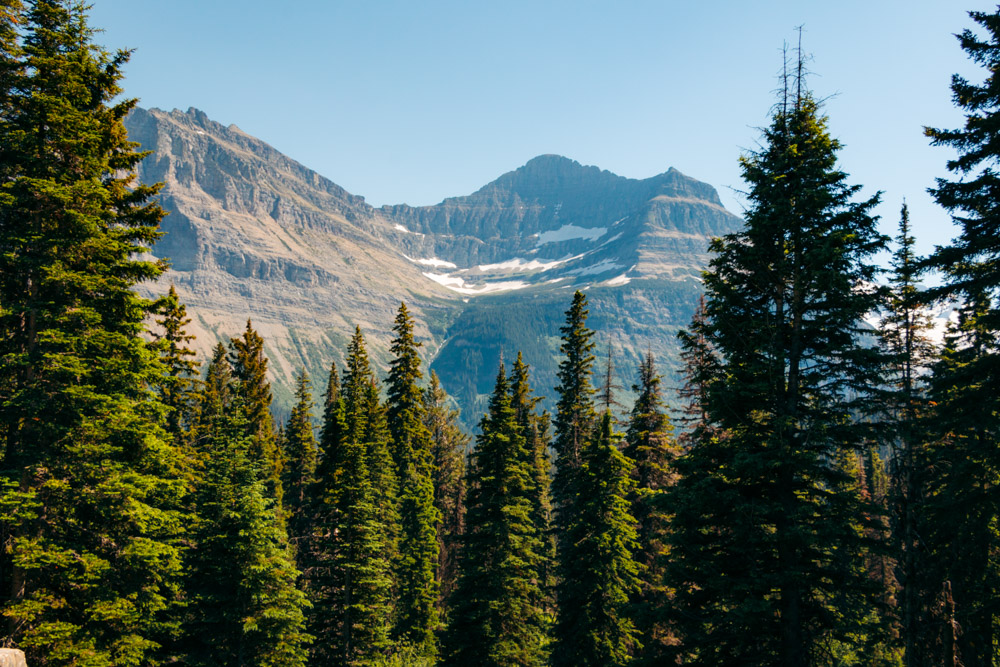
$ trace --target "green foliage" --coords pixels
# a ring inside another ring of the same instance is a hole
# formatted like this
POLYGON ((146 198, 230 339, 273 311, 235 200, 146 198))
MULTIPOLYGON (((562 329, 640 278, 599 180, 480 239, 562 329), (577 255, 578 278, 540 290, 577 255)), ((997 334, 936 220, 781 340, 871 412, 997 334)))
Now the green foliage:
POLYGON ((163 332, 152 331, 153 338, 159 343, 161 359, 166 371, 160 383, 160 401, 171 410, 167 416, 167 431, 178 445, 186 443, 196 407, 198 390, 200 385, 197 374, 200 363, 195 359, 196 353, 188 345, 196 337, 186 333, 185 327, 192 321, 186 316, 186 307, 180 302, 175 288, 172 284, 167 295, 159 300, 156 306, 161 318, 155 320, 163 332))
POLYGON ((383 417, 360 328, 357 329, 348 349, 347 364, 339 390, 332 380, 327 393, 326 422, 323 428, 323 457, 311 495, 314 509, 310 552, 305 584, 314 609, 309 620, 310 631, 318 637, 311 656, 314 663, 337 665, 370 665, 386 659, 392 652, 390 632, 393 624, 391 564, 395 556, 396 494, 383 417), (335 443, 328 440, 334 435, 340 436, 335 443), (387 466, 389 478, 384 477, 387 466))
POLYGON ((429 388, 424 392, 424 422, 430 434, 433 465, 434 504, 441 518, 438 528, 439 553, 436 577, 440 591, 439 610, 444 611, 457 582, 458 570, 458 552, 465 525, 465 487, 466 455, 470 438, 462 431, 458 421, 458 413, 449 406, 447 394, 441 386, 437 374, 431 371, 429 388))
POLYGON ((267 497, 258 462, 248 454, 252 445, 239 396, 212 418, 201 443, 207 456, 204 475, 196 490, 196 522, 193 529, 193 549, 187 564, 188 620, 185 642, 188 665, 255 665, 271 667, 305 665, 310 637, 305 631, 306 596, 295 587, 299 572, 294 568, 293 553, 273 500, 267 497))
POLYGON ((156 240, 163 211, 149 200, 157 188, 135 182, 135 168, 143 157, 127 139, 122 122, 135 100, 117 100, 127 52, 110 53, 93 45, 82 4, 40 0, 30 3, 4 2, 0 10, 0 166, 0 429, 3 446, 3 533, 5 539, 1 583, 4 590, 5 642, 25 648, 31 665, 145 665, 176 629, 180 566, 182 462, 161 425, 166 411, 150 391, 163 377, 155 348, 141 337, 153 305, 132 291, 137 283, 158 277, 164 266, 142 254, 156 240))
POLYGON ((312 422, 312 397, 310 392, 308 375, 302 370, 296 378, 296 402, 285 428, 282 443, 284 465, 283 469, 282 486, 284 493, 285 511, 293 544, 297 546, 299 540, 309 533, 309 512, 308 491, 314 482, 317 463, 317 445, 312 422))
POLYGON ((416 647, 426 655, 434 655, 437 651, 435 632, 439 624, 437 601, 439 586, 436 576, 439 548, 437 534, 440 516, 434 503, 433 462, 431 435, 424 422, 423 392, 417 383, 422 376, 417 343, 413 336, 413 321, 404 304, 400 305, 393 330, 395 334, 391 348, 393 355, 387 383, 387 418, 391 437, 393 457, 399 481, 400 559, 396 572, 398 594, 396 635, 404 642, 416 647))
POLYGON ((531 521, 541 541, 539 578, 539 590, 541 597, 536 603, 550 615, 554 612, 555 541, 552 531, 552 511, 550 469, 552 465, 548 450, 550 445, 549 422, 549 413, 537 414, 538 405, 542 399, 534 395, 530 383, 529 366, 525 364, 519 351, 511 372, 511 406, 515 413, 515 418, 525 443, 525 464, 531 472, 529 496, 531 503, 531 521))
POLYGON ((879 587, 865 576, 866 533, 874 509, 862 502, 850 471, 840 464, 846 453, 862 446, 866 432, 855 418, 863 407, 855 400, 878 383, 879 351, 863 345, 863 316, 876 308, 879 294, 871 288, 876 270, 868 260, 885 245, 869 212, 879 198, 853 202, 859 191, 836 166, 837 141, 831 137, 817 103, 803 86, 800 58, 798 75, 784 89, 759 151, 740 159, 749 202, 744 230, 711 242, 714 258, 704 276, 707 294, 704 317, 687 338, 689 358, 706 363, 688 375, 708 424, 698 431, 689 453, 678 462, 679 480, 671 489, 670 583, 676 590, 674 620, 682 638, 685 664, 828 664, 830 646, 861 647, 884 637, 884 630, 871 625, 879 587))
POLYGON ((661 664, 676 638, 663 620, 670 595, 666 585, 664 568, 667 560, 666 535, 669 530, 669 517, 664 506, 664 496, 677 477, 673 464, 681 452, 673 434, 673 427, 667 415, 661 394, 661 379, 656 370, 654 357, 650 352, 639 366, 639 383, 632 388, 639 394, 630 415, 623 453, 635 463, 631 474, 636 487, 630 496, 631 512, 637 523, 637 548, 633 557, 640 566, 641 591, 634 597, 632 613, 643 649, 637 656, 643 664, 661 664))
POLYGON ((577 491, 575 487, 576 475, 580 465, 580 451, 584 443, 594 432, 595 414, 593 404, 594 389, 591 382, 594 359, 593 331, 586 327, 587 303, 585 295, 577 290, 570 308, 566 313, 566 322, 562 329, 562 352, 565 358, 560 362, 558 375, 560 384, 556 389, 559 396, 555 421, 555 437, 553 445, 556 455, 552 492, 556 515, 554 523, 558 549, 562 549, 568 525, 573 520, 577 491))
POLYGON ((618 434, 613 432, 611 413, 606 411, 596 436, 584 442, 575 488, 577 493, 565 531, 559 544, 559 581, 557 592, 559 607, 552 664, 558 666, 613 667, 628 664, 635 649, 639 648, 634 624, 630 617, 630 601, 639 591, 638 565, 633 555, 637 549, 635 523, 630 511, 629 497, 635 489, 630 476, 633 464, 617 447, 618 434))
POLYGON ((533 523, 531 454, 527 448, 513 407, 505 370, 501 363, 489 411, 480 424, 481 432, 468 469, 467 525, 460 560, 460 576, 447 635, 445 664, 458 666, 474 664, 497 667, 512 665, 545 665, 545 644, 543 612, 540 606, 539 574, 544 540, 533 523))
MULTIPOLYGON (((933 371, 931 398, 937 405, 931 427, 931 443, 926 452, 931 473, 926 492, 926 549, 932 554, 935 566, 925 586, 925 609, 935 610, 934 585, 950 581, 954 619, 961 627, 957 648, 965 666, 989 665, 995 661, 998 636, 995 619, 1000 590, 998 576, 998 503, 988 490, 1000 482, 1000 458, 996 444, 1000 438, 1000 310, 995 306, 1000 295, 1000 215, 996 206, 999 177, 997 167, 1000 108, 1000 7, 991 12, 969 12, 981 35, 968 28, 958 35, 959 43, 971 60, 985 70, 982 84, 956 74, 951 78, 952 99, 965 115, 964 126, 953 130, 925 128, 933 144, 954 149, 958 155, 946 163, 956 180, 940 179, 931 193, 961 230, 950 246, 938 247, 924 264, 945 274, 944 284, 929 291, 931 297, 947 296, 959 302, 960 319, 933 371)), ((944 641, 938 643, 939 653, 947 658, 952 651, 944 641)), ((939 615, 933 627, 939 628, 953 620, 939 615)))

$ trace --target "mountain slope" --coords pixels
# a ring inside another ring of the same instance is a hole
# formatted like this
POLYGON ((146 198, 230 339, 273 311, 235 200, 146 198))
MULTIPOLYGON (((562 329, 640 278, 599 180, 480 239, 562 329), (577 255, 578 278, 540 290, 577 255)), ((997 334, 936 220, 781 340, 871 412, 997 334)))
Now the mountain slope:
POLYGON ((286 406, 295 369, 305 367, 314 378, 323 378, 331 360, 339 360, 355 324, 362 327, 377 362, 385 365, 392 319, 400 301, 406 301, 420 323, 417 335, 448 391, 457 397, 468 421, 474 423, 501 350, 512 356, 520 348, 537 372, 540 392, 552 395, 559 327, 574 287, 587 290, 599 339, 614 345, 624 377, 631 379, 634 361, 648 349, 661 356, 664 369, 675 352, 674 331, 689 321, 699 290, 698 276, 709 237, 734 230, 739 220, 724 210, 713 188, 672 170, 645 180, 628 179, 557 156, 540 156, 471 194, 424 207, 392 206, 376 208, 233 126, 224 127, 193 108, 187 112, 136 109, 126 121, 131 138, 155 153, 142 164, 140 176, 145 182, 164 182, 161 203, 170 213, 163 223, 164 236, 153 253, 170 259, 172 268, 151 293, 161 292, 173 281, 192 314, 200 351, 206 354, 216 341, 238 333, 249 316, 267 340, 278 401, 286 406))

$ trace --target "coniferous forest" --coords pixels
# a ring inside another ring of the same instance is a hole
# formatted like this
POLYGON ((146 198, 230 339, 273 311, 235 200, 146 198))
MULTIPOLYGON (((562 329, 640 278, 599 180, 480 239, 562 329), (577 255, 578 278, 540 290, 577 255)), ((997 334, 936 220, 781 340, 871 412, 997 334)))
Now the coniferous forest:
POLYGON ((1000 237, 1000 13, 973 13, 959 44, 983 75, 982 83, 954 76, 951 97, 966 117, 962 128, 926 128, 929 142, 955 151, 931 193, 959 226, 957 239, 926 257, 917 256, 907 207, 902 204, 895 238, 880 234, 870 198, 841 170, 822 104, 808 87, 801 54, 788 62, 760 147, 739 157, 748 201, 743 229, 712 241, 701 306, 681 337, 681 363, 648 357, 620 373, 597 355, 600 333, 587 328, 588 298, 578 290, 566 306, 554 415, 542 409, 529 368, 516 349, 500 362, 487 408, 473 436, 466 434, 438 378, 428 371, 407 305, 399 305, 388 368, 374 366, 359 326, 318 396, 301 371, 288 421, 275 423, 263 339, 250 321, 203 361, 192 351, 187 310, 172 287, 158 299, 141 298, 135 286, 158 278, 167 266, 147 253, 159 236, 158 185, 137 182, 134 169, 146 157, 127 137, 122 121, 134 105, 118 85, 130 53, 96 47, 85 6, 71 0, 0 0, 0 589, 4 646, 22 648, 35 666, 202 665, 206 666, 391 665, 616 667, 622 665, 987 667, 1000 659, 1000 237), (943 301, 956 307, 942 346, 930 342, 927 308, 943 301), (633 405, 617 402, 618 377, 635 377, 633 405), (666 386, 677 373, 684 378, 678 396, 666 386), (885 251, 892 254, 887 269, 874 262, 885 251))

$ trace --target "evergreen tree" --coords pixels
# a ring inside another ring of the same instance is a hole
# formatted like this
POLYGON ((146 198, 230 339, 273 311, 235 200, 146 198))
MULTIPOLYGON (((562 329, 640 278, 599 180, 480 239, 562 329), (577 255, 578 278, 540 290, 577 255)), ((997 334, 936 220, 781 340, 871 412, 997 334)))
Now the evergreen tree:
POLYGON ((312 605, 307 617, 307 628, 319 640, 314 644, 311 654, 312 662, 336 664, 338 656, 328 649, 328 639, 339 632, 338 605, 329 603, 338 598, 340 581, 336 565, 336 547, 337 525, 340 518, 336 502, 336 493, 343 483, 344 472, 339 447, 345 428, 344 404, 336 364, 331 364, 324 404, 324 416, 320 434, 318 462, 313 482, 308 489, 309 531, 305 538, 300 538, 297 551, 297 562, 302 572, 303 587, 312 605))
POLYGON ((193 530, 194 548, 188 561, 189 621, 186 628, 186 652, 189 665, 274 666, 305 665, 310 636, 305 633, 304 609, 308 604, 304 594, 295 587, 298 575, 282 521, 277 514, 273 500, 266 497, 259 464, 248 455, 252 442, 247 430, 240 397, 236 396, 207 422, 202 443, 207 455, 205 474, 196 492, 196 522, 193 530))
MULTIPOLYGON (((369 442, 373 434, 386 429, 371 425, 373 409, 378 419, 377 391, 373 391, 373 378, 361 330, 357 328, 348 349, 346 365, 335 409, 328 400, 326 415, 329 421, 323 427, 324 458, 314 488, 315 502, 313 563, 305 584, 315 608, 308 627, 318 637, 311 660, 319 664, 344 665, 372 665, 392 651, 390 631, 393 623, 391 564, 394 555, 389 524, 395 513, 394 488, 380 488, 379 468, 391 463, 385 438, 378 442, 369 442), (334 433, 340 436, 335 444, 326 441, 334 433), (382 461, 372 462, 373 455, 382 461), (372 405, 373 392, 377 404, 372 405)), ((328 398, 335 393, 331 385, 328 398)))
POLYGON ((557 667, 613 667, 627 664, 638 647, 635 626, 629 615, 629 601, 639 590, 638 567, 633 555, 637 549, 635 521, 630 512, 628 496, 635 490, 630 475, 633 465, 619 450, 610 411, 605 411, 598 434, 583 443, 576 485, 578 495, 564 535, 559 544, 559 583, 556 591, 559 604, 552 664, 557 667))
POLYGON ((763 664, 796 667, 826 663, 832 648, 847 652, 885 637, 872 624, 877 588, 865 577, 866 529, 872 518, 843 459, 865 443, 866 428, 855 419, 863 407, 857 400, 878 383, 878 350, 863 345, 863 317, 876 309, 878 298, 870 257, 885 246, 870 212, 879 197, 853 202, 861 187, 848 185, 835 163, 839 143, 831 138, 817 102, 805 88, 800 57, 797 74, 786 84, 759 151, 740 158, 749 202, 744 229, 710 243, 714 256, 704 276, 707 295, 704 321, 687 340, 704 342, 688 349, 704 351, 706 366, 693 371, 705 393, 705 412, 710 424, 678 464, 680 480, 672 487, 669 578, 676 590, 674 619, 683 637, 685 664, 763 664))
POLYGON ((461 572, 447 636, 445 664, 459 666, 475 664, 495 667, 545 665, 544 619, 540 605, 539 574, 542 540, 532 521, 532 470, 529 454, 514 410, 504 367, 501 363, 488 413, 480 424, 481 432, 470 464, 467 505, 467 527, 460 556, 461 572))
POLYGON ((284 462, 277 442, 276 431, 271 411, 272 396, 267 375, 268 361, 265 355, 263 339, 253 328, 249 318, 242 337, 231 339, 229 343, 230 352, 229 359, 236 382, 234 388, 245 407, 248 435, 253 439, 250 454, 253 460, 259 463, 265 473, 265 483, 268 494, 281 504, 283 493, 281 479, 284 462))
POLYGON ((662 664, 669 646, 676 639, 662 621, 666 615, 663 610, 668 601, 664 569, 667 554, 665 539, 669 523, 662 496, 677 479, 673 464, 681 450, 673 436, 673 427, 666 413, 660 387, 661 379, 656 370, 653 354, 648 352, 639 367, 639 383, 632 388, 638 394, 631 413, 623 453, 635 463, 632 473, 635 489, 630 498, 632 514, 637 523, 637 548, 635 558, 640 567, 641 592, 635 598, 632 613, 642 645, 641 662, 648 664, 662 664))
POLYGON ((932 368, 928 397, 935 406, 932 416, 926 420, 927 444, 919 451, 923 466, 929 473, 920 477, 923 494, 916 526, 922 555, 918 573, 921 593, 917 607, 918 642, 913 653, 930 657, 926 664, 935 664, 950 653, 958 653, 964 666, 993 665, 996 636, 996 604, 1000 581, 997 518, 1000 508, 990 489, 1000 483, 1000 473, 996 453, 1000 415, 983 410, 994 399, 995 385, 982 382, 983 359, 994 353, 999 342, 996 333, 985 324, 992 303, 984 296, 959 308, 959 319, 946 337, 946 345, 932 368), (953 650, 940 638, 954 622, 960 630, 953 650), (939 607, 939 592, 947 582, 950 611, 945 617, 939 607))
POLYGON ((395 334, 391 348, 393 355, 387 383, 387 419, 392 438, 393 454, 399 481, 400 543, 400 561, 397 570, 398 601, 396 634, 405 642, 415 647, 420 655, 432 656, 436 654, 436 631, 439 625, 438 608, 438 582, 435 576, 439 554, 437 533, 440 517, 434 504, 433 465, 431 436, 424 423, 423 392, 417 383, 422 376, 417 349, 419 345, 413 337, 413 319, 401 302, 393 330, 395 334))
POLYGON ((559 365, 558 377, 561 384, 555 388, 559 395, 555 420, 555 436, 553 447, 556 457, 551 488, 555 515, 553 523, 559 561, 563 559, 562 551, 569 525, 577 511, 575 505, 577 499, 576 478, 580 465, 580 453, 584 442, 594 434, 595 416, 593 401, 594 390, 591 381, 594 359, 593 331, 586 327, 587 301, 584 293, 576 291, 566 317, 566 323, 561 329, 562 337, 561 352, 565 355, 559 365))
POLYGON ((908 667, 929 664, 931 652, 928 642, 936 643, 926 631, 933 624, 927 622, 926 614, 940 590, 940 583, 927 579, 928 569, 921 562, 923 549, 919 541, 918 521, 922 513, 923 489, 926 462, 921 446, 924 439, 922 418, 926 417, 928 407, 921 377, 929 367, 935 351, 926 334, 932 325, 924 309, 924 296, 921 292, 920 278, 923 270, 914 251, 915 238, 911 234, 908 208, 904 202, 901 212, 885 316, 881 323, 881 333, 889 358, 886 402, 888 441, 891 446, 890 495, 893 535, 897 557, 896 576, 901 596, 898 613, 905 659, 908 667))
POLYGON ((441 386, 437 374, 431 371, 430 384, 424 395, 424 422, 431 436, 433 465, 434 502, 441 519, 438 529, 439 555, 436 577, 440 593, 439 610, 443 612, 457 582, 458 570, 458 553, 465 526, 465 487, 466 453, 470 439, 462 430, 458 422, 458 412, 449 407, 447 394, 441 386))
POLYGON ((160 401, 171 410, 167 416, 167 431, 178 445, 186 442, 196 406, 199 383, 196 373, 200 363, 196 359, 196 353, 187 345, 196 338, 184 329, 192 321, 187 317, 185 305, 180 302, 175 288, 172 284, 167 295, 158 301, 157 307, 161 318, 156 320, 163 332, 153 332, 153 338, 159 343, 162 362, 166 368, 166 372, 160 384, 160 401))
POLYGON ((569 473, 579 467, 581 446, 594 430, 595 418, 593 403, 594 391, 591 380, 593 371, 594 355, 593 332, 585 326, 588 313, 586 296, 581 292, 576 291, 570 308, 566 314, 566 324, 561 328, 562 342, 560 349, 565 358, 559 364, 558 377, 560 384, 556 389, 559 396, 554 424, 556 432, 554 447, 557 454, 555 488, 556 501, 560 504, 569 473))
POLYGON ((967 28, 958 37, 961 47, 974 62, 984 68, 985 81, 977 83, 955 74, 950 85, 954 102, 966 114, 963 127, 952 130, 925 128, 934 145, 950 147, 958 154, 946 164, 956 180, 940 179, 931 193, 961 230, 950 245, 937 248, 925 264, 946 276, 943 286, 929 291, 931 297, 949 297, 960 304, 961 324, 934 373, 932 394, 939 407, 933 423, 939 435, 930 453, 932 460, 949 468, 935 468, 934 490, 928 492, 939 506, 928 508, 943 533, 930 550, 938 554, 944 575, 950 580, 955 619, 962 629, 957 648, 966 667, 994 664, 998 636, 995 611, 999 597, 997 585, 997 504, 990 493, 974 491, 995 486, 1000 480, 1000 457, 997 453, 1000 400, 1000 352, 998 345, 1000 310, 995 306, 1000 293, 1000 216, 997 205, 998 114, 1000 102, 1000 7, 991 12, 969 12, 982 36, 967 28), (951 560, 956 546, 939 540, 961 538, 966 552, 951 560), (948 512, 941 493, 957 493, 948 512), (960 485, 956 474, 968 474, 960 485))
POLYGON ((537 414, 537 405, 543 399, 534 395, 530 385, 529 366, 523 362, 522 356, 519 351, 510 376, 511 394, 511 404, 518 425, 525 440, 526 464, 531 472, 529 492, 532 522, 542 542, 539 568, 541 599, 536 603, 548 612, 553 612, 553 588, 555 557, 555 544, 551 529, 552 517, 550 471, 551 463, 548 451, 550 440, 548 431, 549 421, 547 413, 537 414))
POLYGON ((283 470, 282 487, 284 491, 285 512, 289 520, 289 531, 294 545, 298 546, 298 541, 309 533, 309 505, 308 492, 315 480, 317 461, 317 445, 312 422, 312 398, 309 386, 309 378, 304 370, 296 378, 295 402, 282 439, 283 457, 286 463, 283 470))
POLYGON ((4 643, 25 649, 30 664, 146 665, 176 627, 182 517, 178 511, 184 489, 180 460, 161 425, 165 410, 150 391, 163 375, 154 346, 142 337, 153 304, 134 293, 136 283, 157 278, 164 267, 144 254, 157 238, 162 209, 148 201, 157 188, 136 182, 135 169, 143 157, 128 140, 122 121, 136 101, 120 98, 119 82, 129 53, 95 47, 83 4, 58 0, 34 0, 23 11, 19 2, 4 2, 0 8, 0 154, 0 439, 3 443, 3 582, 7 623, 4 643))

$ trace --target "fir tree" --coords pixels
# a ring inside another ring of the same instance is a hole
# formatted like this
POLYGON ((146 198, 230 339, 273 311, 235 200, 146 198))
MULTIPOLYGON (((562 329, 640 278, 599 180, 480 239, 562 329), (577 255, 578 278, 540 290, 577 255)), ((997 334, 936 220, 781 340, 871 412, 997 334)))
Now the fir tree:
POLYGON ((705 366, 692 370, 705 393, 705 414, 709 424, 678 464, 680 479, 671 489, 670 582, 676 589, 674 618, 683 637, 685 664, 765 664, 798 667, 819 663, 832 646, 855 648, 859 643, 884 639, 871 624, 877 590, 864 574, 865 524, 870 519, 849 471, 839 462, 865 443, 865 430, 854 418, 863 405, 850 399, 866 394, 877 382, 879 351, 863 345, 863 317, 878 305, 870 257, 885 246, 870 212, 879 197, 853 202, 860 186, 850 186, 835 164, 839 143, 831 138, 818 104, 803 83, 801 57, 794 78, 787 80, 760 150, 741 158, 749 202, 744 229, 710 243, 714 258, 704 276, 707 295, 704 321, 687 340, 697 343, 688 349, 705 352, 705 366))
POLYGON ((433 464, 434 502, 441 519, 438 529, 439 555, 436 578, 439 583, 440 596, 439 609, 443 612, 456 584, 458 573, 458 553, 465 526, 465 487, 466 453, 470 439, 462 430, 458 422, 458 412, 449 408, 447 395, 441 386, 437 375, 431 370, 429 386, 424 394, 424 422, 431 436, 433 464))
POLYGON ((677 480, 673 464, 681 452, 673 436, 673 427, 667 415, 660 388, 661 379, 656 370, 653 354, 648 352, 639 367, 639 383, 632 388, 638 394, 630 416, 623 453, 635 463, 632 473, 635 489, 630 498, 632 515, 636 519, 638 548, 634 556, 640 567, 641 592, 635 598, 632 613, 642 645, 641 662, 660 665, 675 637, 661 620, 666 616, 662 608, 669 602, 664 570, 667 554, 665 538, 670 522, 662 500, 666 490, 677 480))
POLYGON ((156 320, 163 332, 153 332, 153 338, 160 344, 161 358, 166 370, 160 385, 160 401, 171 410, 167 417, 167 430, 178 445, 188 440, 188 432, 192 425, 193 413, 196 407, 199 384, 196 374, 200 363, 196 359, 196 353, 187 345, 196 338, 184 329, 192 321, 187 317, 185 305, 180 302, 175 288, 172 284, 167 295, 156 304, 161 318, 156 320))
POLYGON ((312 604, 307 616, 307 626, 310 632, 320 640, 314 644, 311 654, 313 661, 337 664, 337 656, 328 650, 327 640, 339 632, 339 607, 331 602, 337 598, 340 582, 336 565, 336 548, 337 524, 340 518, 336 502, 336 492, 342 486, 344 471, 339 447, 345 428, 344 406, 336 364, 331 364, 324 404, 324 415, 320 435, 318 462, 313 482, 308 489, 309 531, 305 538, 300 538, 297 553, 297 562, 302 572, 303 587, 312 604))
POLYGON ((888 440, 892 450, 890 503, 893 510, 893 536, 897 558, 897 580, 900 586, 899 616, 905 660, 908 667, 924 664, 931 654, 928 642, 934 643, 926 631, 930 626, 925 617, 940 589, 940 583, 926 579, 927 568, 920 565, 922 548, 918 539, 918 524, 923 496, 922 481, 925 475, 925 459, 921 447, 924 438, 922 418, 926 416, 928 407, 921 377, 927 369, 934 355, 934 349, 926 334, 931 326, 929 317, 924 310, 924 296, 921 291, 920 278, 923 270, 914 251, 915 238, 911 234, 908 208, 904 202, 901 210, 898 236, 891 264, 892 268, 886 311, 880 330, 889 358, 886 404, 888 440))
POLYGON ((562 338, 561 351, 564 357, 560 363, 558 373, 560 384, 556 389, 559 396, 554 424, 556 433, 553 445, 556 456, 552 486, 552 497, 555 513, 553 525, 559 560, 563 558, 561 550, 566 539, 566 531, 576 512, 577 491, 575 487, 576 475, 580 465, 580 452, 584 444, 594 433, 595 415, 593 403, 594 390, 591 381, 594 359, 593 331, 586 327, 587 303, 585 295, 577 290, 566 316, 566 324, 561 328, 562 338))
POLYGON ((178 512, 184 488, 179 458, 162 426, 163 407, 150 392, 163 375, 154 346, 141 337, 153 305, 133 292, 138 283, 158 277, 164 266, 144 254, 157 238, 162 209, 148 200, 157 189, 135 181, 135 168, 144 156, 127 139, 122 121, 136 101, 118 98, 127 51, 110 53, 94 45, 84 6, 76 2, 35 0, 23 12, 19 2, 5 2, 0 10, 0 152, 0 426, 5 484, 3 507, 5 614, 8 620, 5 644, 23 647, 31 664, 146 665, 176 627, 182 518, 178 512))
POLYGON ((537 405, 543 399, 534 395, 530 385, 529 366, 523 362, 522 356, 519 351, 510 376, 511 394, 511 405, 515 413, 516 421, 525 440, 526 464, 531 471, 529 492, 532 522, 542 543, 540 552, 539 587, 542 598, 536 603, 548 612, 553 612, 553 587, 555 556, 555 544, 551 529, 552 517, 550 473, 551 463, 549 453, 548 413, 537 414, 537 405))
POLYGON ((190 619, 186 628, 186 652, 189 665, 253 665, 268 666, 305 665, 310 636, 305 633, 304 609, 308 604, 304 594, 295 587, 298 575, 282 521, 275 511, 274 500, 267 498, 260 474, 264 472, 248 453, 253 441, 248 434, 240 396, 236 396, 207 422, 203 442, 207 455, 205 474, 196 492, 196 523, 193 531, 194 549, 187 563, 190 619))
MULTIPOLYGON (((380 488, 379 468, 391 464, 384 436, 380 442, 369 442, 372 435, 385 430, 376 423, 372 428, 372 412, 379 409, 377 402, 372 406, 373 378, 361 330, 357 328, 348 349, 346 366, 335 405, 328 400, 326 413, 328 421, 323 428, 324 457, 314 487, 316 512, 313 531, 313 562, 306 583, 314 608, 309 627, 318 638, 311 659, 320 664, 347 665, 371 665, 391 652, 391 630, 393 622, 391 564, 393 558, 392 529, 387 525, 395 515, 394 488, 380 488), (340 434, 337 443, 326 442, 332 434, 340 434), (373 463, 373 455, 381 460, 373 463)), ((331 385, 328 398, 335 393, 331 385)))
POLYGON ((995 385, 982 382, 982 361, 998 348, 997 334, 985 324, 992 303, 983 296, 960 308, 958 322, 951 327, 939 359, 933 364, 927 396, 935 408, 925 427, 927 441, 919 453, 922 465, 931 474, 921 475, 922 499, 917 524, 921 553, 918 575, 921 586, 916 619, 920 632, 914 654, 929 656, 928 665, 952 652, 939 638, 953 622, 961 629, 954 648, 965 666, 992 665, 996 635, 996 603, 1000 582, 997 518, 1000 508, 988 490, 1000 483, 1000 471, 996 456, 997 433, 1000 428, 998 413, 984 410, 994 398, 995 385), (938 606, 940 589, 947 582, 950 587, 949 616, 944 616, 938 606))
POLYGON ((278 447, 275 427, 271 411, 272 396, 267 375, 268 361, 265 355, 263 339, 253 328, 249 318, 242 337, 231 339, 229 343, 230 352, 229 359, 236 382, 234 388, 243 403, 247 419, 248 435, 252 438, 251 457, 261 465, 266 474, 265 481, 267 492, 281 503, 283 494, 281 479, 283 466, 282 453, 278 447))
POLYGON ((950 245, 937 248, 925 264, 946 276, 943 286, 929 291, 931 297, 949 297, 960 304, 961 324, 934 373, 933 392, 938 408, 935 423, 939 439, 931 453, 932 460, 949 467, 937 468, 934 492, 957 493, 950 511, 944 511, 944 496, 932 498, 941 505, 931 510, 944 537, 964 539, 958 561, 950 559, 956 547, 940 540, 932 547, 951 582, 955 619, 962 629, 957 648, 966 667, 993 664, 998 636, 995 611, 998 599, 996 526, 998 509, 992 494, 974 492, 997 485, 1000 463, 997 447, 1000 409, 1000 351, 998 347, 1000 312, 995 303, 1000 293, 1000 216, 997 205, 998 113, 1000 106, 1000 7, 991 12, 969 12, 982 36, 967 28, 958 37, 960 45, 973 62, 983 67, 985 79, 981 84, 954 74, 951 84, 952 98, 965 115, 964 127, 952 130, 925 128, 934 145, 950 147, 958 154, 946 164, 956 180, 939 179, 931 193, 961 230, 950 245), (968 474, 960 485, 956 474, 968 474))
POLYGON ((289 521, 289 531, 293 542, 297 547, 299 539, 305 537, 309 531, 309 521, 308 492, 314 482, 317 463, 317 444, 313 428, 311 411, 313 406, 308 376, 303 370, 296 378, 295 403, 285 429, 282 441, 284 464, 282 486, 284 491, 285 511, 289 521))
POLYGON ((542 540, 532 521, 532 473, 529 454, 513 408, 504 367, 501 363, 488 413, 480 424, 481 432, 470 464, 467 506, 467 528, 460 557, 461 573, 454 599, 452 616, 447 635, 445 665, 524 666, 545 664, 543 614, 539 604, 541 592, 538 588, 542 540))
POLYGON ((577 498, 564 535, 559 544, 559 583, 557 589, 559 612, 556 625, 552 664, 558 667, 613 667, 627 664, 638 647, 635 626, 629 615, 629 601, 639 590, 638 566, 633 557, 637 547, 635 521, 630 512, 628 498, 635 488, 630 476, 633 465, 619 450, 610 411, 605 411, 598 433, 583 444, 576 484, 577 498))
POLYGON ((400 543, 400 561, 397 569, 398 605, 397 635, 405 642, 414 646, 421 655, 434 656, 437 650, 435 633, 438 628, 438 583, 435 577, 439 555, 437 532, 440 518, 434 503, 434 488, 432 476, 431 436, 424 423, 423 393, 418 384, 421 377, 418 345, 413 336, 413 319, 401 302, 393 330, 395 334, 391 348, 393 355, 387 383, 387 419, 392 438, 393 456, 399 480, 400 543))

